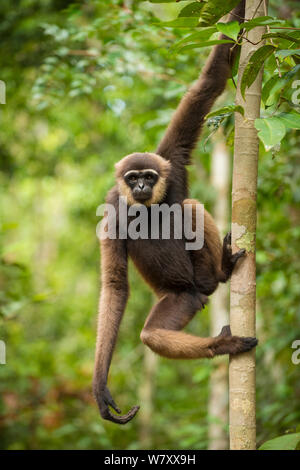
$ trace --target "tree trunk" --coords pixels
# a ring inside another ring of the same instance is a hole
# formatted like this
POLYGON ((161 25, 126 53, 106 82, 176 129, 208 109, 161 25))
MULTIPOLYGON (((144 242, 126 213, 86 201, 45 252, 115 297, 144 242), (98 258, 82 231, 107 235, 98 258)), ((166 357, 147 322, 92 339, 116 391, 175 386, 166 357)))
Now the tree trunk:
POLYGON ((139 439, 142 449, 151 449, 153 443, 152 440, 153 431, 152 427, 153 411, 154 380, 158 361, 157 357, 147 346, 144 350, 144 365, 143 363, 144 372, 143 379, 139 391, 140 402, 144 403, 138 414, 139 420, 139 439))
MULTIPOLYGON (((228 422, 228 367, 227 358, 220 356, 214 360, 210 381, 209 415, 210 421, 208 433, 209 437, 209 450, 223 450, 228 448, 228 436, 226 430, 228 422)), ((228 195, 230 168, 230 156, 225 143, 223 134, 218 132, 214 143, 214 147, 212 155, 212 161, 211 182, 217 193, 216 202, 214 208, 214 218, 222 236, 224 236, 228 228, 228 218, 229 212, 228 195)), ((228 285, 222 283, 212 297, 211 302, 210 314, 211 322, 211 336, 217 336, 221 330, 223 326, 228 324, 228 285)))
MULTIPOLYGON (((255 119, 259 117, 260 113, 262 69, 253 84, 245 93, 245 101, 240 95, 240 85, 242 74, 251 54, 260 47, 262 43, 255 45, 260 39, 265 29, 260 27, 250 31, 247 36, 251 43, 243 39, 238 76, 238 85, 236 103, 244 107, 245 116, 236 113, 235 121, 234 165, 233 172, 232 203, 232 240, 233 252, 241 248, 246 248, 247 254, 234 271, 231 282, 230 319, 232 334, 242 336, 255 336, 256 273, 255 256, 256 210, 257 178, 257 170, 259 143, 254 123, 255 119)), ((229 374, 230 414, 230 449, 256 449, 255 385, 255 350, 235 357, 230 357, 229 374)), ((264 15, 264 3, 259 0, 246 0, 246 19, 264 15)))

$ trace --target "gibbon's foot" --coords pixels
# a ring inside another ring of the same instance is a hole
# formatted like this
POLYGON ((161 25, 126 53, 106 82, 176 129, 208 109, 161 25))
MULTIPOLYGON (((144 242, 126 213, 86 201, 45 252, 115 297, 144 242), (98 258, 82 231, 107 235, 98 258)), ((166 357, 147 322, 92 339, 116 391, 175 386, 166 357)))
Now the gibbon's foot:
POLYGON ((231 256, 231 262, 234 266, 235 265, 238 259, 245 256, 246 252, 246 250, 244 249, 240 249, 240 250, 231 256))
POLYGON ((232 255, 231 236, 231 232, 228 232, 224 239, 223 243, 222 264, 222 270, 224 274, 225 277, 220 280, 223 282, 225 282, 230 278, 236 264, 239 258, 243 257, 246 253, 246 249, 241 249, 235 253, 233 254, 232 255))
POLYGON ((229 325, 223 327, 220 334, 215 338, 216 342, 211 348, 214 355, 219 355, 228 354, 233 355, 238 354, 244 352, 248 352, 258 344, 258 340, 254 337, 244 337, 232 336, 231 331, 229 325))
POLYGON ((226 245, 232 246, 231 245, 231 231, 229 231, 224 238, 223 244, 226 245))
POLYGON ((231 231, 229 231, 224 238, 223 243, 223 249, 225 252, 226 257, 230 260, 231 264, 234 266, 237 261, 239 258, 244 256, 246 252, 246 250, 245 249, 241 249, 237 252, 233 254, 232 253, 232 248, 231 244, 232 238, 231 231))

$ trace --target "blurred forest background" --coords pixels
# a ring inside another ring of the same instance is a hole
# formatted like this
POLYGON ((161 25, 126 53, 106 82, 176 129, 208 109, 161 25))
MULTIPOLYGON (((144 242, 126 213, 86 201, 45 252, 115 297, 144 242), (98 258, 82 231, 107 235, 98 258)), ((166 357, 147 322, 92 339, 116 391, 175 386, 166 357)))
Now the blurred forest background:
MULTIPOLYGON (((188 50, 174 54, 169 48, 188 32, 178 28, 162 28, 155 21, 175 18, 182 4, 160 5, 132 0, 89 1, 45 0, 2 0, 0 10, 0 79, 6 83, 6 104, 0 104, 0 195, 1 199, 0 308, 0 339, 6 342, 6 365, 0 365, 0 448, 5 449, 205 449, 209 447, 209 427, 217 420, 209 406, 211 373, 219 364, 207 360, 186 362, 156 358, 146 351, 138 336, 153 302, 151 292, 130 265, 131 296, 123 321, 110 375, 110 389, 123 412, 138 402, 142 406, 138 417, 123 428, 100 419, 91 391, 99 284, 99 250, 96 235, 96 210, 114 181, 114 163, 127 153, 154 149, 181 96, 203 66, 210 49, 188 50)), ((278 151, 266 152, 261 145, 259 168, 257 253, 257 290, 258 296, 257 333, 260 343, 257 349, 257 398, 258 444, 291 430, 300 430, 300 366, 292 363, 292 342, 300 337, 300 225, 300 184, 299 131, 289 130, 278 151)), ((211 183, 211 156, 215 144, 207 126, 194 155, 194 164, 190 169, 191 194, 213 212, 217 197, 216 189, 211 183)), ((300 17, 296 2, 287 1, 280 6, 272 0, 268 14, 288 19, 293 27, 300 27, 300 17)), ((189 330, 203 336, 209 334, 211 306, 193 319, 189 330)), ((233 120, 230 116, 222 129, 231 153, 233 120)), ((235 88, 230 82, 218 105, 233 103, 235 88)), ((272 73, 266 64, 266 78, 272 73)))

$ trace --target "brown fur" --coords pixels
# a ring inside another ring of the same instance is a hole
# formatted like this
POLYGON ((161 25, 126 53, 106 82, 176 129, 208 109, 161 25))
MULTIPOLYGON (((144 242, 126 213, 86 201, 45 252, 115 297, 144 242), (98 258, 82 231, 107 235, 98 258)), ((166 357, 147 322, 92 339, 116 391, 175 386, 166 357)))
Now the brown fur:
MULTIPOLYGON (((192 318, 198 310, 203 308, 207 300, 207 296, 213 293, 220 281, 224 282, 229 278, 237 260, 243 253, 232 255, 229 236, 226 237, 222 246, 217 228, 210 214, 205 211, 204 220, 204 245, 200 251, 186 251, 185 246, 186 239, 178 240, 171 235, 170 239, 148 239, 106 240, 102 242, 102 291, 100 300, 95 372, 94 377, 94 392, 102 416, 106 419, 123 424, 130 420, 136 413, 139 407, 134 407, 125 416, 117 416, 109 411, 109 406, 119 413, 118 408, 114 402, 107 387, 107 377, 113 350, 116 344, 117 334, 128 296, 127 267, 128 254, 144 278, 160 298, 150 313, 141 334, 141 340, 157 353, 169 358, 186 359, 206 357, 211 358, 218 354, 233 354, 250 350, 256 343, 256 338, 240 338, 231 336, 230 330, 226 329, 217 338, 200 338, 181 331, 192 318)), ((223 91, 231 71, 231 62, 237 50, 231 50, 231 44, 221 44, 214 48, 200 78, 183 98, 176 111, 164 137, 155 153, 135 153, 127 156, 116 164, 116 175, 117 185, 108 194, 107 201, 118 208, 120 194, 127 196, 129 206, 136 203, 129 188, 124 182, 123 176, 130 170, 154 169, 159 175, 159 179, 153 190, 151 199, 144 203, 150 212, 150 205, 158 202, 170 205, 174 203, 193 204, 193 221, 198 201, 188 199, 187 174, 185 167, 189 162, 191 152, 197 142, 204 119, 218 95, 223 91)), ((244 17, 244 1, 243 0, 229 20, 244 17)))

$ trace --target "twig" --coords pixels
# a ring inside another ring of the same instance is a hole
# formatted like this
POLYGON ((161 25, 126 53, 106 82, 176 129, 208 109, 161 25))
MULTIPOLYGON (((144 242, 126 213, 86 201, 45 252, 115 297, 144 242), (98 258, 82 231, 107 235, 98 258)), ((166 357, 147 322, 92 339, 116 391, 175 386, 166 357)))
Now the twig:
POLYGON ((255 17, 257 12, 259 9, 261 5, 264 0, 260 0, 260 1, 256 9, 255 10, 251 19, 255 19, 253 18, 255 17))
MULTIPOLYGON (((276 63, 279 77, 281 78, 282 76, 280 68, 280 62, 277 56, 275 56, 276 63)), ((267 7, 266 0, 264 0, 264 10, 266 17, 267 15, 267 7)), ((268 33, 270 33, 270 29, 269 25, 267 25, 267 29, 268 33)), ((273 46, 274 46, 274 43, 272 38, 270 38, 270 41, 273 46)))
POLYGON ((276 26, 270 26, 271 29, 282 29, 295 30, 300 31, 300 28, 292 27, 276 26))

